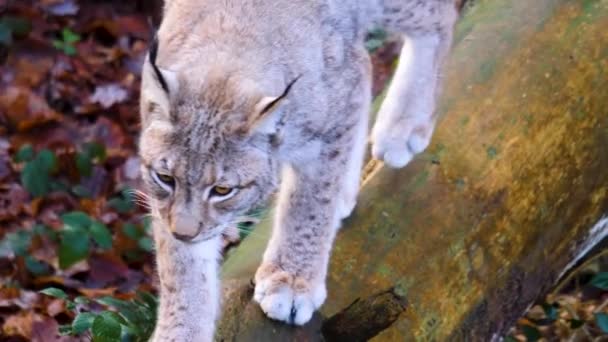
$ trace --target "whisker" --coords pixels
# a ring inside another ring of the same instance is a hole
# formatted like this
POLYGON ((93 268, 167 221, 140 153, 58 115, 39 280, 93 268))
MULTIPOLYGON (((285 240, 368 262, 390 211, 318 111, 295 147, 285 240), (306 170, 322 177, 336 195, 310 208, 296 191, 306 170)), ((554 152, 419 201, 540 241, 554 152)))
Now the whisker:
POLYGON ((150 197, 149 195, 142 191, 137 189, 130 189, 126 192, 130 195, 137 198, 149 199, 150 197))
POLYGON ((128 193, 132 198, 130 199, 135 203, 144 208, 144 209, 151 210, 151 206, 149 202, 151 201, 151 197, 142 191, 137 189, 130 189, 129 188, 128 193))

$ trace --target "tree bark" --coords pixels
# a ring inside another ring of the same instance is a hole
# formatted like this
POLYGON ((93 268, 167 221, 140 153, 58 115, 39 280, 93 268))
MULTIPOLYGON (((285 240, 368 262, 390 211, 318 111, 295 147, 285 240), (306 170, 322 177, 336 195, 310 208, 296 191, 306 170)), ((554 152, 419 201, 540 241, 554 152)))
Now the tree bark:
POLYGON ((603 1, 538 0, 533 1, 489 0, 475 2, 458 25, 455 46, 448 66, 440 110, 441 119, 430 149, 402 170, 377 167, 363 186, 356 212, 344 223, 333 252, 328 279, 328 300, 310 324, 298 329, 266 319, 251 298, 250 281, 259 262, 269 230, 269 222, 264 223, 226 259, 223 270, 226 291, 223 318, 219 323, 218 341, 319 341, 340 339, 350 332, 375 341, 444 340, 472 340, 489 341, 507 331, 539 295, 546 292, 574 261, 608 233, 607 220, 602 218, 608 211, 608 17, 608 5, 603 1), (378 325, 373 321, 380 315, 354 314, 368 309, 385 314, 378 325))

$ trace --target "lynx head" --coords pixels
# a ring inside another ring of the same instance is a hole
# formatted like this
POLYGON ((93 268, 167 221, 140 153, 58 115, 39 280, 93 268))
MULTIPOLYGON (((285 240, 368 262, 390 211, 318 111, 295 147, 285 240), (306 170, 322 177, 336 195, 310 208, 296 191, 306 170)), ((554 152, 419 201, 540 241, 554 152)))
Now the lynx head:
POLYGON ((140 142, 141 170, 153 217, 157 220, 177 238, 183 241, 196 241, 208 239, 222 233, 225 228, 234 224, 250 211, 265 203, 276 188, 278 181, 278 166, 271 137, 281 102, 286 98, 293 82, 285 87, 281 95, 267 96, 258 91, 254 83, 233 74, 210 70, 200 78, 188 73, 168 70, 156 64, 156 44, 153 44, 143 69, 140 110, 142 122, 142 130, 140 142))

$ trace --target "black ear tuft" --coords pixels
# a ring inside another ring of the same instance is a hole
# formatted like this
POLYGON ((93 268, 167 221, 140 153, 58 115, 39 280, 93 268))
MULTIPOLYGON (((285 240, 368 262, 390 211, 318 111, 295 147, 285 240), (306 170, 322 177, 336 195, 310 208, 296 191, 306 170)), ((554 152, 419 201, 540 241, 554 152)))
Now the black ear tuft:
POLYGON ((150 47, 149 55, 149 59, 152 67, 161 86, 165 92, 169 93, 169 89, 167 84, 159 68, 157 67, 156 62, 157 55, 158 49, 158 40, 156 36, 157 35, 155 35, 152 41, 152 43, 150 47))
POLYGON ((296 82, 302 75, 299 75, 289 83, 282 94, 273 101, 271 102, 262 109, 261 114, 263 114, 267 112, 271 109, 288 95, 292 87, 296 82))

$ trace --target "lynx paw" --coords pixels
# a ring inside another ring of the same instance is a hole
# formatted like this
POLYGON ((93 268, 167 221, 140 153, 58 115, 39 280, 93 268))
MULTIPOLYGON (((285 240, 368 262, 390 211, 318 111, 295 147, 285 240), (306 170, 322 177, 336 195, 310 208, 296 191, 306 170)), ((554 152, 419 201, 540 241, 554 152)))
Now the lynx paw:
POLYGON ((261 265, 256 274, 256 283, 254 295, 254 300, 260 304, 261 308, 268 317, 276 320, 283 321, 290 324, 302 325, 308 322, 311 318, 315 310, 321 306, 326 297, 325 283, 313 284, 302 278, 294 276, 275 265, 269 263, 265 263, 261 265))
POLYGON ((389 167, 399 168, 403 167, 409 163, 415 155, 421 152, 428 146, 432 136, 433 126, 433 122, 408 122, 405 126, 399 125, 388 126, 380 123, 374 127, 371 138, 372 142, 372 154, 374 158, 384 161, 389 167))

